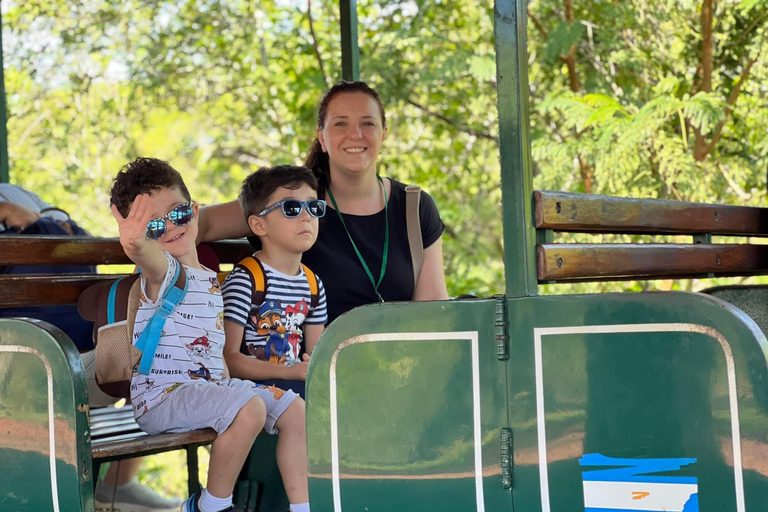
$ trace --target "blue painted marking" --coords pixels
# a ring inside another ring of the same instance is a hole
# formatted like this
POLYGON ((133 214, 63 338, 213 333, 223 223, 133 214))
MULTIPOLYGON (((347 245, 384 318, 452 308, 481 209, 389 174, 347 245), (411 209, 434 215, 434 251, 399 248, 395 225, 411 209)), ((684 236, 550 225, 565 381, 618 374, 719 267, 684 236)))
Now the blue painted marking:
POLYGON ((693 477, 673 476, 639 476, 652 473, 675 471, 694 463, 698 460, 693 458, 637 459, 613 458, 597 454, 585 454, 579 461, 580 466, 584 467, 595 466, 625 466, 619 468, 588 471, 582 472, 583 481, 615 481, 653 483, 697 484, 697 478, 693 477))

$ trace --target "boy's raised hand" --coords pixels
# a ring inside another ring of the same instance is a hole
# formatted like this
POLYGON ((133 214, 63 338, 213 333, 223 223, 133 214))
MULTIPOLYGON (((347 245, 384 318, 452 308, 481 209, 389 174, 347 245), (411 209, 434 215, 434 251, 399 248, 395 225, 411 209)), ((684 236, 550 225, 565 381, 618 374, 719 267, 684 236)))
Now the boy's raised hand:
POLYGON ((127 216, 123 217, 113 203, 111 207, 113 215, 118 224, 121 244, 126 254, 141 270, 147 281, 146 293, 150 300, 156 300, 168 267, 168 261, 159 245, 156 241, 146 239, 146 232, 147 226, 152 217, 152 205, 148 194, 137 195, 127 216))
POLYGON ((136 197, 127 216, 123 217, 113 203, 111 207, 113 215, 118 225, 120 238, 120 242, 129 257, 141 251, 144 246, 149 242, 155 242, 146 239, 146 231, 149 221, 152 220, 152 206, 148 194, 141 194, 136 197))

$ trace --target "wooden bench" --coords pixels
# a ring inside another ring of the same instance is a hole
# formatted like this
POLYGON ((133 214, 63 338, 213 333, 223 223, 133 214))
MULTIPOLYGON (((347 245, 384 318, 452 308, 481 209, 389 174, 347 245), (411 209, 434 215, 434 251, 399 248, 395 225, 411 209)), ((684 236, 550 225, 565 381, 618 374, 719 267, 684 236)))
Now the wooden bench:
MULTIPOLYGON (((97 480, 99 467, 102 463, 181 449, 186 450, 188 467, 188 485, 190 494, 199 490, 197 450, 199 446, 211 443, 216 437, 215 430, 208 429, 180 434, 168 434, 151 436, 141 431, 133 418, 132 408, 128 406, 122 408, 108 407, 91 410, 89 416, 90 438, 93 466, 93 483, 97 480)), ((117 240, 92 238, 0 236, 0 267, 15 265, 94 265, 131 264, 117 240)), ((88 274, 65 275, 61 274, 39 275, 15 274, 11 275, 0 275, 0 308, 49 305, 75 304, 83 291, 97 282, 114 279, 120 275, 88 274)), ((209 244, 222 263, 235 263, 253 251, 245 241, 225 241, 209 244)))
POLYGON ((768 246, 746 243, 712 243, 712 236, 747 237, 768 237, 768 208, 743 207, 642 199, 634 199, 567 193, 536 191, 534 195, 535 219, 538 241, 537 248, 538 278, 541 283, 616 280, 670 279, 768 274, 768 246), (690 243, 552 243, 556 232, 599 234, 661 235, 690 235, 690 243))

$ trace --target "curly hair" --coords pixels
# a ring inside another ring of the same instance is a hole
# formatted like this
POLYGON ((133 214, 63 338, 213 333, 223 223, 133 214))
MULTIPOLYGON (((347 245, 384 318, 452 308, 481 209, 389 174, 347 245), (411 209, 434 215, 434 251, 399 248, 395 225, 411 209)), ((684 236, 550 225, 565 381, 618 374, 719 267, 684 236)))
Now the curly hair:
POLYGON ((279 165, 271 168, 263 167, 254 172, 244 180, 240 194, 238 198, 246 220, 252 215, 256 215, 267 207, 267 202, 269 198, 277 189, 282 187, 292 190, 298 189, 302 184, 306 184, 316 191, 318 187, 318 182, 311 170, 305 167, 289 165, 279 165))
POLYGON ((155 158, 139 157, 126 165, 120 170, 115 179, 111 190, 110 203, 116 206, 121 215, 127 216, 133 202, 138 195, 158 191, 164 188, 178 188, 187 201, 191 201, 191 196, 179 172, 166 162, 155 158))

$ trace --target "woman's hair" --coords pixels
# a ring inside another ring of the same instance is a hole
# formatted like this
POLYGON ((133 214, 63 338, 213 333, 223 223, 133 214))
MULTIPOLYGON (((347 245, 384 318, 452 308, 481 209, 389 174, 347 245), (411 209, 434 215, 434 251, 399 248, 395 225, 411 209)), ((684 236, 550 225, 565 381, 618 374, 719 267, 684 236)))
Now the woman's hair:
MULTIPOLYGON (((321 100, 318 115, 317 127, 322 130, 325 124, 329 104, 337 95, 348 93, 363 93, 368 95, 376 101, 380 112, 383 128, 386 128, 386 117, 384 108, 378 93, 366 83, 361 81, 341 82, 336 84, 328 90, 321 100)), ((330 170, 328 154, 322 150, 320 141, 316 137, 311 146, 305 161, 305 166, 312 170, 318 181, 318 197, 324 197, 330 183, 330 170)))

